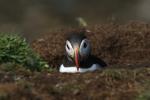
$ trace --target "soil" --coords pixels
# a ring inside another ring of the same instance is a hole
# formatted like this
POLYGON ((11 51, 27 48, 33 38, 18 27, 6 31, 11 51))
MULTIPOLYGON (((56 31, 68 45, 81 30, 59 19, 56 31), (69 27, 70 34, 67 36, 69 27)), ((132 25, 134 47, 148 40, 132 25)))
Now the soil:
POLYGON ((70 31, 83 31, 83 29, 76 29, 70 28, 60 29, 54 32, 46 33, 40 38, 36 40, 31 44, 34 51, 40 54, 41 57, 49 63, 50 67, 55 69, 57 69, 51 72, 44 71, 40 72, 32 72, 23 68, 19 66, 13 65, 15 69, 9 69, 11 65, 5 64, 1 65, 0 76, 0 99, 5 100, 41 100, 136 100, 150 100, 150 24, 142 22, 129 22, 129 23, 121 25, 113 23, 96 25, 94 26, 88 26, 87 28, 89 31, 85 33, 91 42, 92 46, 92 53, 101 59, 105 61, 108 65, 107 67, 99 71, 83 73, 69 74, 62 74, 57 71, 62 60, 64 55, 64 48, 65 40, 70 31))

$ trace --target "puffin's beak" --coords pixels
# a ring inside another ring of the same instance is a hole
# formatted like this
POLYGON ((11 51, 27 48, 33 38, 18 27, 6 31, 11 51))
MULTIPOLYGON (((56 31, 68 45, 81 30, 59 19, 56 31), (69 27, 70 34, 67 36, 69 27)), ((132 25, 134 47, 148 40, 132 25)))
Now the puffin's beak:
POLYGON ((79 66, 80 68, 79 63, 79 48, 75 48, 75 62, 77 69, 78 72, 79 70, 79 66))

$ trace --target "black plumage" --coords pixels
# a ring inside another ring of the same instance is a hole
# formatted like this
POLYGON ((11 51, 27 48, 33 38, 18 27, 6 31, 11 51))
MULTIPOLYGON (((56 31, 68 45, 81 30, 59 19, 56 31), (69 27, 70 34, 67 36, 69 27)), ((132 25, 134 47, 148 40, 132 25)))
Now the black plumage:
MULTIPOLYGON (((87 59, 81 62, 80 63, 80 68, 88 68, 92 66, 94 64, 98 64, 102 67, 108 66, 107 65, 104 61, 93 55, 90 55, 87 59)), ((75 64, 74 60, 70 60, 65 56, 63 60, 63 65, 66 67, 75 66, 75 64)))

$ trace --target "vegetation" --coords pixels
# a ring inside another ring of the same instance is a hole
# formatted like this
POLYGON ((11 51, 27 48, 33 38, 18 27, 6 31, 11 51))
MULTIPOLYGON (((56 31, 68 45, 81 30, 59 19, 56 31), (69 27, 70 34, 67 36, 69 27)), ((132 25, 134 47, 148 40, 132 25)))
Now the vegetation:
POLYGON ((1 65, 3 63, 9 62, 17 64, 20 64, 31 70, 34 70, 41 71, 43 68, 48 66, 45 61, 44 61, 40 58, 38 54, 34 53, 33 51, 28 44, 24 38, 22 38, 19 36, 15 34, 11 34, 7 35, 9 34, 0 33, 0 61, 1 65))

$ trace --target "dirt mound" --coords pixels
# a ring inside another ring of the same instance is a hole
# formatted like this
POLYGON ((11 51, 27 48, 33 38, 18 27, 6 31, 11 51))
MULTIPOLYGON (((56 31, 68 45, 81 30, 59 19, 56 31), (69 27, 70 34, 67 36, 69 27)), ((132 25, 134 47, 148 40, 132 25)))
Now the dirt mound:
MULTIPOLYGON (((99 71, 83 73, 69 74, 63 74, 56 71, 50 72, 45 71, 39 72, 32 72, 27 70, 23 67, 12 63, 0 65, 0 100, 47 100, 109 100, 149 100, 150 96, 150 79, 149 81, 150 73, 150 65, 148 60, 150 60, 150 25, 148 24, 136 22, 133 22, 128 24, 122 25, 112 24, 114 23, 94 26, 88 27, 91 32, 86 33, 92 44, 92 49, 93 54, 104 60, 110 66, 99 71)), ((64 30, 58 30, 55 32, 51 32, 33 42, 32 46, 34 50, 40 54, 44 59, 48 61, 51 67, 58 67, 61 63, 61 61, 64 55, 64 49, 65 39, 68 33, 68 32, 76 30, 77 31, 82 31, 79 29, 66 29, 64 30)))
MULTIPOLYGON (((114 23, 98 25, 89 27, 87 28, 91 31, 86 33, 87 37, 90 39, 92 46, 92 53, 102 59, 108 64, 124 64, 128 65, 133 64, 139 64, 143 63, 144 64, 149 63, 150 55, 150 25, 145 23, 139 22, 130 22, 130 23, 122 25, 114 24, 114 23)), ((51 32, 47 34, 46 33, 44 37, 33 42, 32 46, 34 50, 40 54, 45 60, 49 62, 50 66, 54 67, 58 67, 61 63, 62 57, 63 59, 64 53, 65 37, 67 36, 69 32, 74 31, 81 31, 81 29, 66 29, 64 30, 60 30, 56 32, 51 32)))
MULTIPOLYGON (((72 100, 70 99, 77 100, 128 100, 136 100, 134 99, 139 97, 138 96, 142 97, 143 95, 148 94, 147 98, 150 96, 149 93, 148 89, 150 90, 150 84, 149 80, 150 70, 149 68, 137 68, 133 70, 125 69, 113 69, 109 68, 91 73, 85 73, 79 74, 81 73, 73 74, 64 74, 56 72, 46 73, 48 72, 32 72, 28 71, 22 67, 17 66, 14 70, 14 67, 10 72, 10 69, 5 66, 2 65, 0 71, 0 99, 3 100, 57 100, 72 100)), ((139 100, 149 100, 149 99, 136 99, 139 100)), ((146 98, 146 96, 143 97, 146 98)))

